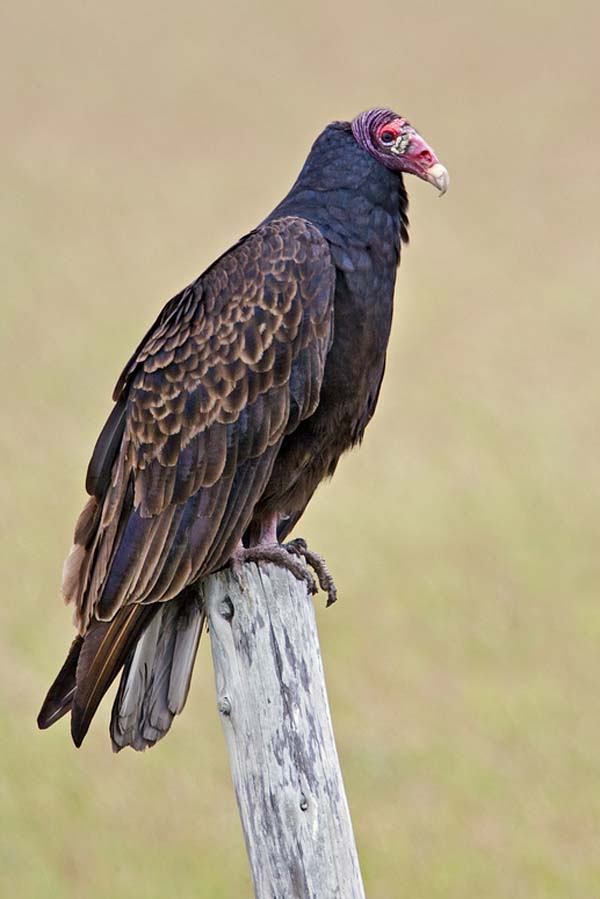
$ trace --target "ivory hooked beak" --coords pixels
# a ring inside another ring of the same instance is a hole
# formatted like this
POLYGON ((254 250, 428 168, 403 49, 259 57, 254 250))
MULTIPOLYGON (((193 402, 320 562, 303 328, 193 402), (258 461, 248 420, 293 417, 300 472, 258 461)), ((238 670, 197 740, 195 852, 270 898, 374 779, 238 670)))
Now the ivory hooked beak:
POLYGON ((425 171, 425 178, 428 182, 433 184, 440 192, 440 196, 444 195, 448 189, 450 180, 448 171, 442 164, 438 162, 425 171))

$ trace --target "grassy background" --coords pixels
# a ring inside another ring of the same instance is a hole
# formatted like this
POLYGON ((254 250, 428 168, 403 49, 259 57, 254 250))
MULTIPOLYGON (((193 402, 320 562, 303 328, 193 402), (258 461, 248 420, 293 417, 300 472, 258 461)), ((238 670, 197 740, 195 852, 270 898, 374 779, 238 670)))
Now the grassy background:
POLYGON ((599 237, 598 5, 579 1, 533 5, 457 0, 441 12, 430 4, 332 2, 220 4, 9 0, 0 7, 2 317, 1 542, 3 593, 0 614, 0 896, 36 897, 249 897, 247 866, 212 689, 209 653, 203 646, 186 712, 163 743, 144 756, 109 752, 106 703, 81 752, 74 751, 63 724, 42 735, 33 726, 39 703, 71 640, 70 617, 58 598, 60 569, 83 498, 84 471, 120 366, 165 301, 268 212, 292 182, 315 135, 329 121, 377 104, 390 104, 422 130, 452 174, 452 188, 442 202, 424 183, 410 180, 412 239, 402 263, 388 371, 378 412, 363 446, 315 498, 300 531, 328 557, 343 598, 335 608, 318 614, 332 707, 368 894, 372 898, 588 899, 600 890, 600 612, 599 237))

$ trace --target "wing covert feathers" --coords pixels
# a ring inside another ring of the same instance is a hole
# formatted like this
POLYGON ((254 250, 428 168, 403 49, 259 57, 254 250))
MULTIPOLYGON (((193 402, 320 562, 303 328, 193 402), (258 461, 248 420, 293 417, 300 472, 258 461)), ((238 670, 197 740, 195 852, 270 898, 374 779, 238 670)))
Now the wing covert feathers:
POLYGON ((243 535, 267 483, 281 442, 318 404, 326 357, 332 340, 335 273, 328 244, 316 228, 303 219, 287 217, 265 223, 234 246, 164 308, 123 371, 114 392, 115 405, 99 437, 88 468, 86 485, 90 498, 77 523, 73 548, 65 563, 62 589, 66 601, 74 603, 78 635, 39 715, 40 728, 48 726, 70 709, 74 743, 81 744, 100 700, 119 671, 125 667, 110 724, 114 748, 150 746, 164 734, 185 701, 204 614, 193 601, 182 602, 187 586, 224 564, 243 535))
POLYGON ((115 393, 117 403, 100 436, 89 467, 87 485, 93 496, 78 522, 74 547, 65 566, 63 593, 75 605, 77 625, 83 632, 94 617, 109 621, 119 608, 131 603, 164 601, 176 595, 190 582, 228 559, 214 549, 238 543, 267 482, 281 439, 316 409, 332 330, 332 309, 335 275, 327 243, 314 226, 293 216, 267 223, 244 239, 166 306, 120 378, 115 393))

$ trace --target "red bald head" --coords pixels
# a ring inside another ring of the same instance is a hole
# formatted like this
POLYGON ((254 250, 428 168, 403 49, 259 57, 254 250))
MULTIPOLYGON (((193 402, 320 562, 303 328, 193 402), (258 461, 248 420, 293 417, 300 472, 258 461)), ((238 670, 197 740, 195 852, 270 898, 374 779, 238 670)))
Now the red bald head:
POLYGON ((435 185, 442 194, 446 192, 449 182, 448 172, 440 162, 432 149, 408 122, 389 109, 374 108, 357 116, 352 123, 352 131, 357 142, 381 163, 391 170, 412 174, 435 185))

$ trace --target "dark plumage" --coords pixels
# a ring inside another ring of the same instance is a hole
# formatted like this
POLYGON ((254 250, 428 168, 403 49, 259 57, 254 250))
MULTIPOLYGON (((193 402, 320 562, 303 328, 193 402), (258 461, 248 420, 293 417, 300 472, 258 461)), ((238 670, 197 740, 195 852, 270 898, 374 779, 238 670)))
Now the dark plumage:
POLYGON ((124 669, 110 724, 114 748, 144 748, 162 737, 185 702, 204 615, 189 585, 257 545, 285 539, 322 479, 332 474, 342 453, 360 440, 377 404, 392 316, 393 293, 402 240, 407 240, 407 197, 401 172, 411 172, 445 190, 448 176, 430 149, 408 123, 389 110, 374 109, 347 123, 333 123, 318 137, 293 188, 267 219, 168 303, 123 370, 114 393, 115 405, 97 442, 87 473, 89 500, 77 523, 73 547, 64 567, 63 594, 73 604, 79 633, 39 715, 38 724, 46 728, 70 709, 74 742, 79 746, 101 698, 119 670, 124 669))

